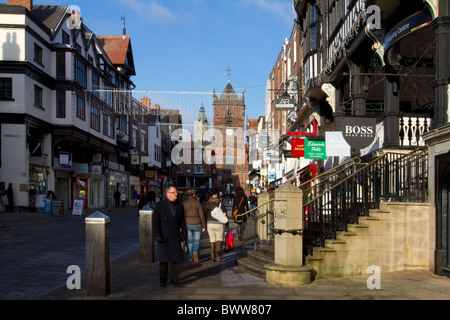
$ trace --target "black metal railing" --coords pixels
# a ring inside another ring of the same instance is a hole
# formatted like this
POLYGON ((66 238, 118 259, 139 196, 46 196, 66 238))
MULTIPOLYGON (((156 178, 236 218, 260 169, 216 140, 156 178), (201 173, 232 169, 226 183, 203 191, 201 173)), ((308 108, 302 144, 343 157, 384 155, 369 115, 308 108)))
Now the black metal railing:
POLYGON ((347 231, 347 225, 358 223, 358 216, 368 216, 370 209, 379 208, 380 201, 413 202, 425 202, 427 198, 427 188, 428 184, 427 175, 427 149, 423 147, 407 154, 392 152, 387 152, 366 164, 362 167, 353 172, 347 171, 339 173, 341 177, 331 188, 314 190, 309 194, 305 194, 303 206, 303 242, 305 255, 312 255, 314 247, 325 247, 325 239, 336 239, 336 231, 347 231))
POLYGON ((263 243, 267 244, 273 241, 274 234, 269 228, 269 223, 273 218, 273 208, 272 204, 276 198, 272 198, 272 199, 245 212, 236 216, 235 221, 242 224, 241 230, 243 230, 240 235, 239 235, 243 250, 251 248, 255 250, 258 244, 263 243))

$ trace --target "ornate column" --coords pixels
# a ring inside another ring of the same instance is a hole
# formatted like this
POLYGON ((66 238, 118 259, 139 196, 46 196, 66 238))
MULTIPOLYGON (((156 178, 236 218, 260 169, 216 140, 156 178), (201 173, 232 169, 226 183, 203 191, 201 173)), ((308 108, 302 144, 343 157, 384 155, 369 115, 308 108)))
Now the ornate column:
MULTIPOLYGON (((384 83, 384 108, 385 112, 384 127, 384 141, 383 148, 397 148, 399 145, 399 134, 400 100, 399 98, 400 76, 386 76, 384 83)), ((399 48, 397 44, 389 50, 386 64, 384 67, 384 72, 388 74, 396 74, 400 66, 398 59, 399 55, 399 48)))
POLYGON ((446 124, 450 121, 449 114, 449 109, 450 107, 448 90, 449 86, 450 70, 450 60, 447 53, 450 52, 450 6, 448 1, 439 1, 439 16, 433 21, 432 26, 434 31, 435 49, 435 61, 436 79, 433 83, 433 87, 435 88, 435 105, 432 125, 432 129, 438 128, 446 124))

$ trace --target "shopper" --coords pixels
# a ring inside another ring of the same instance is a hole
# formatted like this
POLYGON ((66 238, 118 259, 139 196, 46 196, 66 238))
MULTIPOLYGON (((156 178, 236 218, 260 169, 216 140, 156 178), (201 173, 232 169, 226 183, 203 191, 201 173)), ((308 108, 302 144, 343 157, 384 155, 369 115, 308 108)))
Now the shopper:
POLYGON ((224 224, 213 217, 211 213, 216 207, 220 207, 221 210, 226 214, 226 209, 222 202, 217 195, 218 194, 214 192, 209 195, 209 200, 205 203, 204 207, 204 211, 207 222, 207 229, 209 237, 210 243, 210 255, 212 261, 220 261, 220 258, 222 250, 224 233, 224 227, 228 229, 228 223, 224 224))
POLYGON ((198 261, 199 249, 200 245, 201 233, 206 230, 206 223, 204 213, 200 201, 197 199, 195 189, 189 189, 187 193, 188 197, 183 203, 184 210, 184 214, 186 222, 188 235, 188 245, 189 249, 188 260, 191 262, 197 263, 198 261))
POLYGON ((238 187, 237 192, 233 200, 232 211, 232 212, 237 209, 238 211, 238 215, 236 219, 235 220, 238 225, 238 231, 239 239, 242 240, 246 222, 247 222, 247 215, 238 216, 240 215, 248 211, 249 211, 249 207, 247 197, 242 187, 238 187))
POLYGON ((9 212, 14 212, 14 196, 13 187, 13 183, 9 183, 9 185, 6 191, 6 196, 8 201, 8 205, 6 207, 6 211, 9 212))
POLYGON ((187 238, 187 232, 186 223, 184 217, 184 209, 182 203, 177 200, 177 189, 173 186, 168 186, 165 191, 166 195, 165 199, 156 203, 152 219, 154 237, 157 242, 155 253, 156 253, 156 258, 160 263, 160 286, 165 287, 169 279, 175 286, 180 286, 178 281, 179 269, 179 263, 184 260, 184 255, 181 244, 183 240, 187 238), (171 265, 169 274, 169 262, 171 265))

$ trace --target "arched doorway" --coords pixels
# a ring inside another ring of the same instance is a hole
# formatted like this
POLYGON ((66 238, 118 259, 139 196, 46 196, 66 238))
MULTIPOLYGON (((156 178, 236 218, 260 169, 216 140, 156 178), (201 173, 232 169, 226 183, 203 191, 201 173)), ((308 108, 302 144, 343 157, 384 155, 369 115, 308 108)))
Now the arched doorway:
POLYGON ((437 196, 436 207, 437 212, 436 219, 436 274, 443 275, 450 277, 450 153, 437 157, 437 167, 436 177, 437 179, 437 187, 436 194, 437 196))

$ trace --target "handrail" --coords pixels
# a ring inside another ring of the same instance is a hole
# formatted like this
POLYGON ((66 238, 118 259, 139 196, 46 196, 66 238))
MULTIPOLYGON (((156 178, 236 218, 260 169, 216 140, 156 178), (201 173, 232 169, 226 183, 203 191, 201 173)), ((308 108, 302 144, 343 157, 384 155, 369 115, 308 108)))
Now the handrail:
MULTIPOLYGON (((249 215, 247 214, 257 209, 266 205, 275 200, 275 198, 272 199, 261 205, 251 209, 243 213, 236 215, 235 220, 235 221, 239 223, 240 222, 243 220, 239 219, 241 220, 237 220, 238 217, 241 217, 245 215, 249 215)), ((260 218, 259 216, 258 218, 260 218)))
MULTIPOLYGON (((330 192, 335 189, 346 181, 348 180, 362 171, 369 167, 376 162, 390 154, 393 154, 407 156, 415 155, 413 154, 421 149, 424 149, 424 147, 421 147, 416 149, 409 153, 403 153, 388 151, 371 162, 367 163, 366 164, 363 168, 361 168, 332 187, 331 189, 327 190, 305 204, 302 205, 305 206, 315 201, 324 195, 330 192)), ((428 154, 426 152, 424 155, 428 154)))
POLYGON ((272 226, 275 221, 275 219, 271 221, 270 221, 268 225, 268 228, 274 232, 280 235, 283 233, 290 233, 295 236, 296 235, 302 235, 303 233, 303 229, 278 229, 272 226))
POLYGON ((357 164, 361 164, 361 158, 359 157, 355 157, 343 163, 326 171, 318 175, 303 183, 298 186, 301 187, 306 184, 311 182, 312 181, 322 177, 322 176, 331 174, 335 174, 341 172, 343 169, 336 172, 331 172, 334 171, 338 168, 345 165, 346 167, 348 163, 351 162, 355 161, 357 158, 359 161, 359 163, 354 163, 357 164))
POLYGON ((395 151, 387 151, 380 155, 376 156, 363 167, 339 181, 329 189, 322 192, 309 201, 304 201, 302 208, 303 212, 303 233, 305 250, 305 254, 313 254, 313 247, 323 247, 326 239, 335 239, 337 231, 347 231, 348 223, 358 223, 358 217, 362 215, 368 216, 370 208, 379 208, 380 202, 384 199, 397 199, 401 201, 426 201, 427 189, 427 165, 426 167, 428 148, 420 147, 412 151, 406 153, 395 151))

